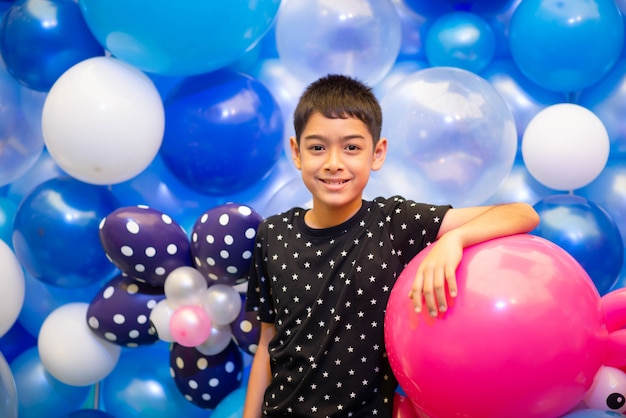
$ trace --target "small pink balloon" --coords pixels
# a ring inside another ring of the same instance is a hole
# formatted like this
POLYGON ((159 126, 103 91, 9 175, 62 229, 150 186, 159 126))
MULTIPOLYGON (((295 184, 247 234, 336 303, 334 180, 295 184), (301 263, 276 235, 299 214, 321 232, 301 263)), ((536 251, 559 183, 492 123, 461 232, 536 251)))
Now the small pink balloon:
POLYGON ((177 308, 172 315, 169 325, 170 331, 174 341, 185 347, 194 347, 204 342, 209 337, 211 329, 211 322, 209 317, 205 311, 198 305, 190 305, 177 308))

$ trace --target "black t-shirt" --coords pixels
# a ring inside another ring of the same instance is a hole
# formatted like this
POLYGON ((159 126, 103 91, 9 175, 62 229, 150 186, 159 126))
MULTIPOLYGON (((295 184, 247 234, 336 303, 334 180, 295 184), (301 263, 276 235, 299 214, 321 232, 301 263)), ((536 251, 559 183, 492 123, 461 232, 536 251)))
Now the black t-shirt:
POLYGON ((298 208, 267 218, 259 226, 249 282, 246 306, 248 310, 256 312, 261 321, 275 324, 277 332, 269 347, 272 380, 265 393, 264 413, 268 416, 311 417, 391 417, 393 393, 397 385, 386 357, 383 328, 385 310, 390 291, 398 275, 416 254, 436 239, 443 217, 450 206, 425 205, 395 197, 388 199, 378 198, 371 202, 365 200, 359 212, 343 224, 328 229, 312 229, 304 223, 305 209, 298 208))

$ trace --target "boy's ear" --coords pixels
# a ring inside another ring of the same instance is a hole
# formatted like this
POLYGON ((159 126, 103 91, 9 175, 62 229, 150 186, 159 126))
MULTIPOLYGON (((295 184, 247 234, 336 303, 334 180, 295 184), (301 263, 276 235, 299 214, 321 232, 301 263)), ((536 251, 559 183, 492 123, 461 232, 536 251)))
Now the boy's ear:
POLYGON ((376 171, 382 168, 383 164, 385 160, 387 151, 388 143, 386 138, 381 138, 376 144, 374 150, 372 165, 372 170, 376 171))
POLYGON ((299 146, 295 137, 291 136, 293 137, 290 137, 290 145, 292 160, 295 166, 298 170, 301 170, 301 155, 300 151, 299 146))

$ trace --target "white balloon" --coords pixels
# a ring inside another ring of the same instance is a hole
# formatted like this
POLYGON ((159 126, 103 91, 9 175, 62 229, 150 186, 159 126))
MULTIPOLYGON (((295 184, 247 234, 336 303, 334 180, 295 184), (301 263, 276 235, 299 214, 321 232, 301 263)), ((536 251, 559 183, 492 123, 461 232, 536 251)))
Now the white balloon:
POLYGON ((166 278, 164 285, 164 292, 168 301, 172 306, 177 307, 200 304, 205 291, 208 285, 206 280, 201 272, 194 267, 186 266, 181 266, 171 271, 166 278))
POLYGON ((87 386, 98 382, 108 375, 117 364, 121 353, 121 347, 96 336, 88 326, 86 318, 89 304, 80 302, 64 304, 50 313, 42 325, 38 338, 38 349, 42 363, 47 371, 58 380, 71 386, 87 386))
POLYGON ((521 149, 524 163, 532 176, 539 182, 551 189, 569 191, 583 187, 592 182, 603 170, 608 160, 610 143, 607 131, 600 119, 591 111, 579 105, 567 103, 562 103, 547 107, 535 115, 528 124, 523 135, 521 149))
POLYGON ((171 335, 170 328, 170 321, 175 309, 166 299, 160 301, 152 308, 149 319, 155 329, 160 340, 167 342, 173 342, 175 338, 171 335))
POLYGON ((240 295, 232 286, 223 284, 214 284, 207 289, 202 304, 205 311, 214 325, 227 325, 234 321, 240 313, 242 302, 240 295))
POLYGON ((223 351, 229 344, 232 340, 232 333, 229 326, 212 326, 209 337, 201 344, 195 347, 198 351, 205 355, 215 355, 223 351))
POLYGON ((142 172, 152 161, 160 148, 164 131, 164 108, 159 92, 149 77, 132 66, 112 57, 94 57, 78 63, 62 74, 49 91, 45 101, 42 116, 42 128, 45 144, 50 154, 60 167, 72 176, 86 183, 105 185, 123 182, 142 172))
POLYGON ((2 295, 2 301, 0 304, 0 337, 4 335, 13 325, 17 319, 24 303, 25 291, 25 280, 23 271, 21 266, 15 255, 11 249, 4 241, 0 240, 0 266, 3 266, 0 270, 0 295, 2 295))

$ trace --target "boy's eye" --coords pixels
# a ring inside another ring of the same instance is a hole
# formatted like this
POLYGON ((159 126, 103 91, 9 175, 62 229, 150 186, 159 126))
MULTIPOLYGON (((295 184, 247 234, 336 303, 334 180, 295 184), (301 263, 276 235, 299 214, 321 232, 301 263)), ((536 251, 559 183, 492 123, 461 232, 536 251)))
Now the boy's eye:
POLYGON ((356 151, 360 148, 356 145, 354 145, 350 144, 352 145, 347 145, 346 148, 348 151, 356 151))
POLYGON ((322 151, 324 149, 323 146, 319 145, 312 145, 310 148, 310 150, 315 151, 322 151))

